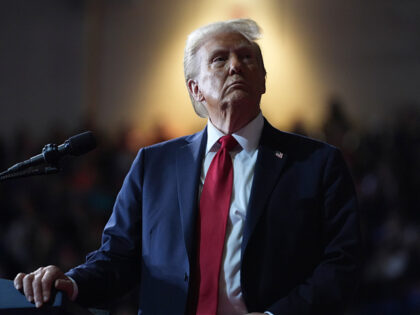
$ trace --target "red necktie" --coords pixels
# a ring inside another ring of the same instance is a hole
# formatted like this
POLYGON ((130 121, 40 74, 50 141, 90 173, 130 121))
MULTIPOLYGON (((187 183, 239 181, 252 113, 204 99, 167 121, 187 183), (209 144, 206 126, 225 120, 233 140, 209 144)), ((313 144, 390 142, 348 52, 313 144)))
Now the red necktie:
POLYGON ((208 170, 203 187, 200 200, 199 229, 199 283, 198 302, 196 315, 215 315, 217 311, 218 298, 219 278, 226 229, 226 225, 231 199, 233 180, 233 169, 232 160, 229 153, 238 143, 231 134, 222 137, 217 141, 222 144, 212 161, 208 170))

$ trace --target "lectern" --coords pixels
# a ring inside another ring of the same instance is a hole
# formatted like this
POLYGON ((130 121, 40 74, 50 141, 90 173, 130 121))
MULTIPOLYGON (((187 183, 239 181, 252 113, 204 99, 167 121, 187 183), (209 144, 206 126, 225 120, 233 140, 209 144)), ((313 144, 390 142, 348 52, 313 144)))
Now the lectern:
POLYGON ((61 292, 56 293, 52 301, 37 309, 34 304, 27 301, 24 295, 15 289, 14 286, 13 281, 4 279, 0 279, 0 315, 20 315, 25 314, 48 315, 92 315, 93 313, 77 304, 72 302, 67 299, 66 295, 61 292))

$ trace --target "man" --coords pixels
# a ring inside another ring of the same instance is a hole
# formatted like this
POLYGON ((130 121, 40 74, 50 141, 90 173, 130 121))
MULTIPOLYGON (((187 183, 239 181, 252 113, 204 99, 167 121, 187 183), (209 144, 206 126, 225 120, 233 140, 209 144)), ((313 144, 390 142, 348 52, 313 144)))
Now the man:
POLYGON ((15 279, 16 288, 23 290, 28 299, 40 305, 49 298, 52 284, 83 305, 95 305, 103 303, 140 283, 139 314, 243 314, 251 312, 274 314, 337 314, 353 294, 357 286, 360 242, 356 198, 352 182, 339 150, 326 144, 274 129, 263 117, 260 110, 260 98, 265 92, 265 70, 259 46, 254 42, 259 36, 259 28, 254 21, 241 19, 207 25, 193 32, 187 40, 184 58, 186 84, 196 112, 209 118, 207 127, 199 133, 140 149, 116 200, 113 212, 104 230, 101 248, 87 256, 86 263, 64 273, 54 266, 45 267, 29 274, 18 274, 15 279))

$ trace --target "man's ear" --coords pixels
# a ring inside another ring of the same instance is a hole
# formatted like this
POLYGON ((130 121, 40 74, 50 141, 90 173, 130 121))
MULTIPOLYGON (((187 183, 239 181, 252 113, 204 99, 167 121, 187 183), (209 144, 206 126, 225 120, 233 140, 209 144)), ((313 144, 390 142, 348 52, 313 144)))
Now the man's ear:
POLYGON ((187 86, 190 93, 194 99, 195 101, 202 102, 204 99, 204 97, 199 88, 197 81, 193 80, 194 79, 189 79, 187 82, 187 86))

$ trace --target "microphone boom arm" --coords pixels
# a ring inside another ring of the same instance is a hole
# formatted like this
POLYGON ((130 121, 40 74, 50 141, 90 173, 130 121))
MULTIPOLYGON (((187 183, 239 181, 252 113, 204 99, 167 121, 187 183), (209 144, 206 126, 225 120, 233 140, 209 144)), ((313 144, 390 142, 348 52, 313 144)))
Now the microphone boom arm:
POLYGON ((37 168, 26 169, 22 171, 16 172, 9 172, 9 170, 3 171, 5 172, 0 173, 0 182, 11 179, 26 177, 38 175, 45 175, 58 173, 61 170, 57 167, 52 165, 46 165, 41 167, 37 168))

